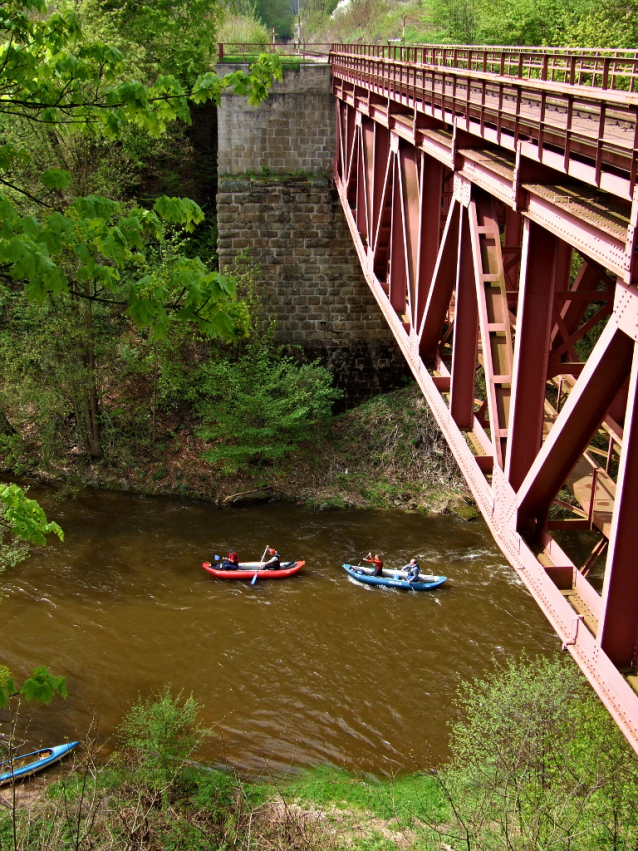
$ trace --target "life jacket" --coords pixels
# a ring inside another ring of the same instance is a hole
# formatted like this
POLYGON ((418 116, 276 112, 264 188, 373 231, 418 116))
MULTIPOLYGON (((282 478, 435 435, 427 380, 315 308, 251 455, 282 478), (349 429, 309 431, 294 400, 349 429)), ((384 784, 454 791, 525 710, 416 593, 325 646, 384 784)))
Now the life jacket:
POLYGON ((266 563, 272 569, 280 569, 280 556, 276 550, 269 550, 270 559, 266 563))
POLYGON ((229 552, 227 558, 228 561, 232 564, 236 566, 239 564, 237 552, 229 552))

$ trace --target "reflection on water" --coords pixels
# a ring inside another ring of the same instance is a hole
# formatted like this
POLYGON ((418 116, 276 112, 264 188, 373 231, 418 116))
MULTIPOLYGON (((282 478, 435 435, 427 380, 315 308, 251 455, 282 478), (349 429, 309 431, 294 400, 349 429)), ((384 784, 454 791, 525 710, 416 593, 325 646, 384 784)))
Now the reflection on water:
POLYGON ((559 647, 548 624, 499 552, 482 522, 373 511, 330 511, 313 513, 287 503, 223 510, 201 503, 86 491, 77 500, 48 510, 65 529, 65 542, 48 547, 3 575, 6 596, 0 600, 5 652, 2 661, 21 676, 40 663, 67 677, 70 699, 34 713, 29 734, 35 743, 55 744, 67 737, 83 737, 94 714, 104 737, 110 734, 132 699, 166 684, 193 695, 204 706, 203 721, 217 733, 204 757, 233 763, 240 771, 286 771, 291 767, 322 763, 375 774, 389 774, 439 762, 447 754, 448 720, 456 715, 452 700, 459 681, 492 670, 496 660, 522 651, 552 653, 559 647), (388 566, 398 565, 417 555, 423 571, 448 575, 449 583, 432 593, 418 593, 364 586, 348 578, 340 566, 343 561, 356 561, 371 549, 383 553, 388 566), (201 562, 232 548, 244 559, 258 559, 267 544, 277 547, 283 559, 306 558, 304 572, 288 580, 241 583, 217 580, 201 569, 201 562))

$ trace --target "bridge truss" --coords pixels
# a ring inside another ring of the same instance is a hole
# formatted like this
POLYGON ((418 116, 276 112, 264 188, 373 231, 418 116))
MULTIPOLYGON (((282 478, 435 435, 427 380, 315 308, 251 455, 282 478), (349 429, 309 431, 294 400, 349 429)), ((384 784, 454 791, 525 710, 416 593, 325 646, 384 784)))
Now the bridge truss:
POLYGON ((638 104, 638 58, 635 52, 332 45, 331 58, 338 130, 335 180, 364 274, 499 546, 638 753, 638 479, 638 273, 636 267, 638 104), (569 531, 585 532, 590 549, 577 559, 569 531))

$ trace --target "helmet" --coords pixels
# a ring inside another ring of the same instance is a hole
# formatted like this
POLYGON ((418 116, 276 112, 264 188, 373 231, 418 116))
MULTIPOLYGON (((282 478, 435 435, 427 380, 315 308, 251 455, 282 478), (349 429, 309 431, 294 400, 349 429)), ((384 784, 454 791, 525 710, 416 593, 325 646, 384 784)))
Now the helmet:
POLYGON ((269 554, 271 555, 275 555, 276 551, 275 549, 271 548, 269 548, 269 554))

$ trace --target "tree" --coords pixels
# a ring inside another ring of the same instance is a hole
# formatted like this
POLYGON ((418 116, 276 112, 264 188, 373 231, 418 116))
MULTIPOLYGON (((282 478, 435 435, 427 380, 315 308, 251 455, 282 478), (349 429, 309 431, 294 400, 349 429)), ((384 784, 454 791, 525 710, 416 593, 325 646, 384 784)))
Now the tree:
POLYGON ((317 362, 299 364, 279 351, 255 340, 238 360, 220 359, 203 365, 197 391, 200 400, 199 409, 205 424, 200 433, 205 440, 213 442, 214 447, 202 454, 205 460, 220 464, 225 472, 233 474, 253 463, 270 464, 284 456, 309 434, 310 429, 330 416, 332 403, 341 396, 341 391, 333 387, 331 373, 317 362))
POLYGON ((108 15, 119 33, 129 42, 135 42, 140 48, 140 65, 150 80, 158 74, 171 74, 186 85, 194 83, 203 68, 209 67, 214 61, 216 53, 216 32, 223 18, 222 4, 204 0, 125 0, 95 0, 95 8, 98 14, 108 15))
POLYGON ((477 39, 478 13, 477 0, 432 0, 433 22, 442 29, 445 35, 445 40, 451 43, 464 44, 474 44, 477 39))
POLYGON ((539 658, 509 663, 492 677, 463 684, 457 704, 464 718, 453 725, 451 746, 453 757, 450 768, 437 774, 452 811, 451 824, 438 829, 468 849, 522 851, 577 848, 581 851, 599 851, 635 847, 638 836, 638 769, 637 758, 570 659, 548 660, 539 658))
MULTIPOLYGON (((146 274, 126 290, 122 289, 122 267, 143 263, 147 243, 158 238, 164 226, 182 226, 189 232, 204 217, 200 207, 186 199, 159 198, 151 211, 135 208, 127 212, 117 203, 102 197, 65 197, 72 174, 55 166, 44 171, 38 195, 21 186, 20 170, 29 160, 28 150, 9 143, 0 146, 0 273, 5 280, 24 283, 31 299, 42 301, 47 294, 64 292, 88 301, 104 300, 127 304, 131 316, 142 325, 158 324, 160 334, 168 310, 178 311, 182 319, 192 321, 212 334, 229 332, 233 324, 217 315, 232 298, 232 285, 215 273, 210 273, 199 264, 178 256, 159 281, 146 274), (27 199, 41 210, 41 219, 21 213, 20 205, 27 199)), ((229 86, 255 104, 266 96, 274 76, 280 73, 275 57, 264 56, 247 72, 239 71, 221 78, 211 71, 200 76, 188 92, 175 77, 162 74, 150 88, 133 80, 117 81, 123 66, 122 54, 105 44, 83 43, 79 20, 74 13, 55 13, 41 20, 28 12, 47 12, 43 0, 12 0, 0 9, 0 34, 5 40, 0 52, 0 114, 74 133, 100 135, 112 141, 120 138, 126 124, 132 124, 155 136, 164 132, 169 121, 190 121, 188 102, 219 101, 221 91, 229 86)))
POLYGON ((481 0, 478 18, 479 41, 483 43, 525 45, 538 46, 563 44, 565 37, 565 29, 571 21, 578 18, 590 5, 589 0, 492 0, 488 2, 481 0))
MULTIPOLYGON (((63 531, 57 523, 48 520, 44 511, 37 501, 27 497, 22 489, 14 484, 0 487, 0 528, 2 532, 0 543, 0 567, 6 559, 6 554, 1 551, 12 546, 4 540, 5 532, 25 545, 19 552, 22 559, 27 553, 29 544, 44 545, 48 534, 56 534, 60 540, 64 539, 63 531)), ((5 666, 0 665, 0 708, 6 707, 11 697, 21 695, 28 701, 33 701, 48 704, 56 694, 64 698, 68 697, 64 677, 54 677, 43 667, 36 668, 28 679, 18 689, 10 672, 5 666)))
MULTIPOLYGON (((0 241, 0 277, 11 291, 21 287, 32 302, 42 303, 46 300, 76 315, 73 323, 81 330, 73 343, 80 395, 75 406, 78 425, 92 457, 101 457, 100 403, 96 373, 94 305, 108 305, 125 313, 140 328, 148 328, 153 340, 163 338, 172 315, 210 337, 229 339, 246 332, 246 313, 237 305, 234 280, 207 268, 199 258, 161 250, 168 237, 181 229, 189 234, 205 217, 198 205, 188 199, 159 197, 150 210, 94 194, 83 194, 83 181, 72 168, 46 167, 35 183, 26 178, 34 172, 29 146, 13 128, 43 128, 61 160, 65 142, 77 138, 116 143, 130 126, 157 137, 174 121, 190 122, 189 101, 198 104, 210 100, 218 102, 222 91, 229 86, 256 105, 267 95, 273 79, 281 74, 277 58, 264 56, 246 72, 240 71, 220 78, 213 72, 202 73, 187 89, 175 76, 159 73, 151 86, 122 78, 125 63, 121 51, 97 40, 84 38, 77 13, 63 9, 49 14, 43 0, 11 0, 0 7, 0 134, 0 241)), ((159 3, 135 5, 140 15, 169 14, 169 5, 159 3)))
POLYGON ((284 39, 292 38, 294 21, 289 0, 255 0, 254 7, 257 15, 269 29, 274 29, 278 37, 284 39))
POLYGON ((566 27, 562 44, 572 46, 611 48, 638 48, 638 3, 634 0, 600 0, 600 2, 590 5, 585 14, 569 21, 566 27))
POLYGON ((0 665, 0 708, 5 708, 12 697, 22 696, 26 700, 48 705, 56 695, 66 699, 68 695, 65 678, 51 675, 45 667, 41 666, 34 669, 31 676, 26 679, 20 688, 17 687, 9 669, 0 665))
POLYGON ((48 534, 55 534, 63 541, 63 532, 57 523, 48 521, 46 515, 37 501, 27 498, 22 489, 14 484, 9 485, 0 485, 0 571, 15 565, 26 558, 30 551, 32 545, 44 545, 48 534))
POLYGON ((46 545, 46 535, 55 534, 62 542, 64 538, 63 531, 57 523, 48 520, 44 511, 37 501, 26 497, 24 492, 18 485, 13 484, 5 486, 0 486, 0 503, 2 507, 2 513, 0 517, 0 526, 22 541, 36 545, 46 545))

